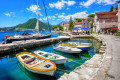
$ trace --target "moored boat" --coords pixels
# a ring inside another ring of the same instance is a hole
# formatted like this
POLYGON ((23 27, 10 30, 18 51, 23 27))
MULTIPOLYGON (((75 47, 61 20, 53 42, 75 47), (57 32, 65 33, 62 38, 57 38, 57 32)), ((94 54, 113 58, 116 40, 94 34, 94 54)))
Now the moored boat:
POLYGON ((38 56, 48 59, 56 64, 64 64, 66 61, 68 59, 60 55, 56 54, 43 51, 37 50, 39 51, 34 51, 34 55, 35 54, 38 56))
MULTIPOLYGON (((50 34, 48 34, 44 35, 39 33, 39 29, 40 31, 39 26, 39 20, 40 8, 38 4, 38 0, 37 1, 37 22, 34 30, 36 30, 38 31, 34 34, 29 34, 26 32, 27 33, 22 33, 21 35, 7 36, 6 34, 6 38, 2 40, 1 44, 2 42, 2 44, 11 43, 16 41, 20 41, 25 40, 23 41, 34 39, 41 39, 50 38, 52 34, 51 33, 50 26, 49 26, 50 34)), ((48 24, 49 25, 49 21, 48 24)), ((45 8, 45 7, 44 6, 44 8, 45 8)), ((46 15, 46 17, 47 17, 47 16, 46 15)), ((32 30, 33 30, 33 29, 32 28, 32 30)), ((45 30, 45 29, 44 28, 44 30, 45 30)))
POLYGON ((54 63, 51 61, 41 57, 35 55, 27 52, 23 52, 15 55, 17 56, 17 57, 19 61, 23 66, 25 68, 29 71, 34 73, 47 75, 52 76, 54 76, 56 70, 56 66, 55 63, 54 63))
MULTIPOLYGON (((81 42, 81 45, 92 46, 92 44, 91 43, 87 43, 81 42)), ((70 44, 76 45, 80 45, 79 42, 67 42, 70 44)))
POLYGON ((62 43, 59 45, 66 46, 76 48, 81 49, 83 51, 89 51, 90 47, 90 45, 79 45, 81 44, 78 45, 66 43, 62 43))
POLYGON ((74 54, 81 54, 79 53, 83 50, 79 49, 66 46, 62 46, 58 45, 60 46, 54 47, 54 50, 57 50, 65 53, 74 54))

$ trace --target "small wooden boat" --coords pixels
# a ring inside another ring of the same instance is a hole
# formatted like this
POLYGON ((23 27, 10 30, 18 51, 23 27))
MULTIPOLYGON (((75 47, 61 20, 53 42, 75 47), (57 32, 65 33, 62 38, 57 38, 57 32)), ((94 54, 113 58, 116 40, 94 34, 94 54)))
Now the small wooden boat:
POLYGON ((66 46, 62 46, 58 45, 60 46, 54 47, 54 50, 57 50, 65 53, 74 54, 81 54, 79 53, 83 50, 76 48, 74 48, 66 46))
POLYGON ((34 51, 34 53, 38 56, 48 59, 56 64, 64 64, 66 61, 68 59, 60 55, 56 54, 43 51, 37 50, 39 51, 34 51))
POLYGON ((59 45, 66 46, 76 48, 81 49, 83 51, 89 51, 90 47, 90 45, 78 45, 66 43, 62 43, 59 45))
POLYGON ((31 54, 27 52, 23 52, 15 55, 17 56, 17 57, 19 61, 23 66, 25 68, 29 71, 34 73, 48 75, 50 76, 54 76, 56 70, 56 66, 55 63, 54 63, 51 61, 41 57, 37 56, 33 54, 31 54))

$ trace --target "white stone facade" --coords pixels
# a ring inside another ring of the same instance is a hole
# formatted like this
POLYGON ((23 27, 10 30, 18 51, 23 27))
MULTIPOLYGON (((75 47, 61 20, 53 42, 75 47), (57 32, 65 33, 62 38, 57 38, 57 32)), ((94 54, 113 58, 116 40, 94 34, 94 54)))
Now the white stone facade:
POLYGON ((120 31, 120 0, 118 3, 118 28, 120 31))

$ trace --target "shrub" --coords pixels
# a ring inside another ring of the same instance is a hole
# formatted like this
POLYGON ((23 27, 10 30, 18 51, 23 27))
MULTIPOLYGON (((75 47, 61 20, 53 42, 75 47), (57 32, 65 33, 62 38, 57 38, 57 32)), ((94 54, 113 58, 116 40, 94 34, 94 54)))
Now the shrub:
POLYGON ((120 36, 120 32, 118 32, 114 35, 116 36, 120 36))
POLYGON ((91 34, 98 34, 94 31, 91 31, 91 34))

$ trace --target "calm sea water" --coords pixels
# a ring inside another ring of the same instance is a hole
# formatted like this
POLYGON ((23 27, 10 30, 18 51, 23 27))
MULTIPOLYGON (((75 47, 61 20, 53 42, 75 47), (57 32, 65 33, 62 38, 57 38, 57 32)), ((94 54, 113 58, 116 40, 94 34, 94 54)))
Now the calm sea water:
MULTIPOLYGON (((82 52, 81 55, 78 56, 66 54, 58 51, 54 51, 53 48, 55 46, 59 44, 53 44, 40 47, 42 46, 40 46, 33 49, 27 50, 28 52, 33 53, 33 51, 38 50, 47 51, 45 52, 50 52, 61 55, 67 58, 67 62, 63 65, 57 65, 57 70, 54 77, 52 77, 44 75, 40 75, 32 73, 28 71, 24 68, 23 67, 18 61, 15 55, 20 52, 15 52, 9 54, 11 55, 1 56, 0 59, 0 80, 32 80, 30 79, 35 80, 55 80, 57 79, 65 73, 70 73, 72 71, 78 66, 82 65, 85 61, 90 59, 95 53, 96 55, 98 51, 101 44, 94 39, 89 38, 85 39, 87 38, 80 38, 81 42, 88 42, 92 43, 91 49, 87 52, 82 52)), ((50 37, 56 37, 60 35, 61 35, 63 34, 52 33, 54 34, 50 37)), ((69 41, 74 41, 79 42, 79 40, 77 37, 76 39, 72 39, 69 41)), ((9 35, 16 34, 10 31, 10 33, 6 32, 7 36, 9 33, 9 35)), ((1 33, 0 34, 1 35, 2 34, 2 36, 4 35, 3 34, 4 33, 1 33)), ((3 37, 1 37, 0 35, 0 38, 2 39, 3 37)), ((68 42, 67 40, 66 42, 68 42)), ((19 51, 21 52, 23 51, 19 51)))

